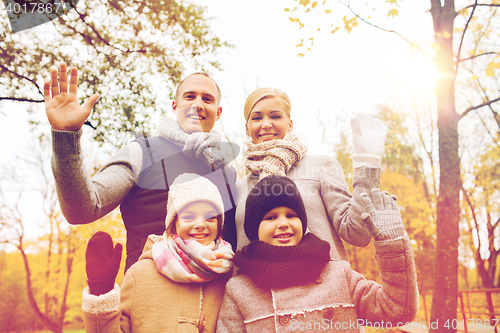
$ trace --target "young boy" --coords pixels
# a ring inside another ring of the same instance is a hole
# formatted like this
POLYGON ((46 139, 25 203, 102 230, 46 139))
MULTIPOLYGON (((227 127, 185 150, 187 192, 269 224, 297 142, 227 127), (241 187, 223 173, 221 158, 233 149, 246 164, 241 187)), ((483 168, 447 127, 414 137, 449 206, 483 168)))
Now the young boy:
POLYGON ((381 272, 382 285, 367 280, 360 274, 352 270, 348 262, 329 259, 330 244, 307 231, 307 218, 303 202, 295 184, 289 178, 278 176, 269 176, 259 181, 247 197, 244 230, 251 243, 235 254, 234 263, 239 269, 237 275, 228 281, 217 325, 217 332, 295 332, 299 330, 359 332, 362 326, 393 327, 412 321, 418 309, 418 294, 413 256, 410 241, 405 231, 395 199, 386 193, 373 192, 375 208, 367 195, 362 195, 369 213, 363 214, 363 218, 374 239, 377 259, 381 272))
POLYGON ((96 233, 89 242, 86 253, 86 266, 89 288, 84 289, 82 305, 87 332, 128 332, 132 333, 153 332, 215 332, 216 322, 224 291, 225 284, 230 276, 233 253, 230 244, 220 238, 224 215, 223 201, 216 186, 206 178, 193 174, 181 174, 170 187, 167 204, 166 229, 162 236, 151 235, 139 259, 125 274, 121 287, 113 284, 119 267, 121 254, 121 244, 117 245, 114 250, 111 237, 103 232, 96 233))

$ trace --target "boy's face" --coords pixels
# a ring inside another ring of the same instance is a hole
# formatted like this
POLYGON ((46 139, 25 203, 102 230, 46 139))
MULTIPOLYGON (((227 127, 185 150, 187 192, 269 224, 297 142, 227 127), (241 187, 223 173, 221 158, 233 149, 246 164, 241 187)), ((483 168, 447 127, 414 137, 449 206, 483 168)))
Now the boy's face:
POLYGON ((193 75, 185 79, 185 80, 179 88, 177 100, 172 103, 173 112, 176 116, 177 123, 181 126, 184 131, 189 134, 196 132, 210 132, 215 124, 215 121, 219 120, 222 110, 219 104, 220 97, 216 86, 212 79, 203 75, 193 75))
POLYGON ((280 246, 293 246, 299 244, 303 236, 302 223, 297 214, 294 210, 288 207, 277 207, 268 212, 263 218, 260 224, 258 232, 259 240, 271 245, 280 246))
POLYGON ((208 245, 215 240, 218 232, 217 210, 213 204, 203 201, 197 201, 199 202, 194 202, 186 206, 178 212, 175 220, 176 234, 185 240, 193 239, 204 245, 208 245))

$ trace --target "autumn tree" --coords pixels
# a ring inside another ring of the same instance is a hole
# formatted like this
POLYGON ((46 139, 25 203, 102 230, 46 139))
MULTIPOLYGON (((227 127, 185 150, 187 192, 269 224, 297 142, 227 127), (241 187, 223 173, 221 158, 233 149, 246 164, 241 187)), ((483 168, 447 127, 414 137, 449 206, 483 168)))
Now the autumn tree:
POLYGON ((496 288, 500 287, 500 278, 499 274, 500 268, 497 263, 500 256, 500 247, 498 243, 500 231, 500 216, 498 212, 500 211, 500 177, 497 172, 500 168, 500 147, 497 140, 480 156, 478 161, 474 166, 475 172, 475 176, 471 182, 465 182, 463 188, 463 195, 465 199, 465 217, 468 227, 470 240, 468 243, 471 249, 476 265, 478 274, 484 288, 496 288))
MULTIPOLYGON (((39 146, 32 154, 18 159, 18 166, 3 166, 2 179, 0 190, 0 207, 3 219, 0 242, 13 246, 20 252, 25 274, 25 288, 29 304, 36 318, 46 327, 56 333, 61 333, 66 309, 66 301, 72 266, 77 245, 71 231, 62 224, 63 220, 62 215, 56 208, 57 204, 57 198, 54 186, 47 173, 47 160, 43 158, 43 146, 39 146), (36 180, 37 186, 31 189, 39 194, 40 208, 44 211, 48 228, 47 236, 39 239, 35 242, 28 234, 28 230, 32 231, 34 227, 28 228, 29 224, 24 216, 22 206, 23 199, 27 194, 29 186, 23 181, 28 177, 20 173, 19 162, 24 161, 24 168, 29 167, 34 168, 40 178, 36 180), (29 260, 32 254, 39 255, 38 260, 29 260)), ((44 142, 46 148, 49 142, 44 142)))
MULTIPOLYGON (((438 75, 435 89, 437 104, 437 120, 439 155, 439 187, 436 211, 436 245, 435 284, 431 315, 431 321, 443 324, 457 318, 458 274, 458 250, 460 211, 460 201, 459 196, 461 188, 458 126, 459 120, 467 116, 470 112, 489 106, 493 117, 497 119, 498 115, 491 105, 500 100, 498 90, 488 93, 485 88, 485 83, 478 82, 481 95, 472 96, 468 100, 460 98, 459 111, 457 111, 456 84, 457 78, 472 77, 471 70, 475 73, 475 79, 479 81, 495 75, 494 69, 499 67, 497 59, 500 46, 494 42, 498 36, 490 32, 498 21, 497 9, 500 5, 495 1, 480 3, 478 1, 430 0, 429 12, 432 18, 434 35, 433 52, 426 52, 432 45, 423 46, 413 43, 396 31, 382 27, 370 17, 373 10, 378 10, 397 18, 399 6, 406 6, 401 1, 389 0, 384 4, 368 4, 351 1, 320 1, 301 0, 292 7, 284 10, 291 13, 290 20, 303 28, 308 24, 316 30, 325 28, 314 24, 320 11, 328 15, 336 12, 327 6, 335 4, 346 9, 346 13, 343 18, 343 26, 339 25, 331 17, 326 20, 331 22, 328 32, 334 33, 340 30, 352 31, 360 22, 364 22, 375 28, 396 34, 433 58, 438 75), (307 21, 309 15, 316 17, 314 22, 307 21), (475 64, 467 66, 466 62, 475 64)), ((440 326, 436 331, 457 331, 451 325, 447 327, 440 326)), ((312 40, 302 40, 300 47, 312 47, 312 40)))
MULTIPOLYGON (((89 226, 72 227, 65 221, 58 204, 54 181, 50 171, 50 142, 42 135, 35 149, 21 157, 16 157, 16 165, 3 165, 0 186, 0 242, 18 250, 11 255, 17 255, 22 263, 22 278, 14 282, 12 279, 20 276, 12 267, 8 270, 0 270, 0 278, 3 283, 18 286, 22 280, 23 291, 30 311, 22 310, 26 303, 18 303, 17 316, 29 314, 54 333, 62 333, 63 324, 68 320, 82 321, 81 312, 81 293, 86 284, 84 253, 88 241, 97 230, 107 230, 116 241, 125 242, 125 232, 120 216, 115 212, 89 226), (26 201, 29 201, 29 210, 41 212, 38 221, 30 221, 26 216, 26 201), (77 276, 73 276, 74 270, 77 276)), ((8 301, 19 293, 19 289, 13 288, 3 298, 8 301)), ((11 302, 11 309, 17 305, 11 302)), ((0 269, 2 264, 0 256, 0 269)), ((19 297, 20 302, 24 297, 19 297)), ((9 320, 8 315, 5 320, 9 320)))
POLYGON ((44 101, 42 83, 50 78, 50 67, 63 61, 80 69, 79 97, 85 99, 93 93, 100 93, 100 98, 87 124, 93 127, 95 140, 120 145, 129 141, 133 134, 149 133, 154 129, 159 117, 167 111, 166 99, 173 96, 174 87, 179 83, 186 70, 212 71, 219 69, 220 65, 216 59, 217 52, 228 45, 211 32, 204 7, 179 0, 152 1, 122 0, 100 1, 79 1, 76 7, 61 17, 25 32, 11 33, 5 11, 0 13, 0 99, 21 102, 31 110, 44 101))

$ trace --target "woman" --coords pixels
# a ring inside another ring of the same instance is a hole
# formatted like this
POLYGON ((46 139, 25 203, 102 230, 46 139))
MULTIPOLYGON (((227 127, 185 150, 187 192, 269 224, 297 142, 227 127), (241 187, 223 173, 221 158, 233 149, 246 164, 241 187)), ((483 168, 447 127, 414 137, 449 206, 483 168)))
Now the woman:
POLYGON ((235 221, 235 226, 226 226, 225 237, 233 244, 236 232, 237 240, 237 251, 250 243, 244 231, 245 202, 249 192, 260 179, 268 175, 279 175, 288 177, 295 182, 304 201, 308 218, 313 222, 309 226, 310 231, 331 244, 330 254, 333 259, 348 260, 341 239, 355 246, 366 246, 372 238, 364 227, 361 217, 364 207, 360 194, 364 192, 371 193, 371 188, 379 188, 380 178, 380 163, 388 128, 379 120, 370 115, 360 115, 352 120, 354 151, 353 159, 354 165, 354 196, 350 193, 338 160, 328 156, 306 155, 306 148, 292 132, 291 105, 289 97, 279 89, 269 88, 260 88, 250 94, 246 101, 244 111, 246 123, 246 133, 251 139, 247 144, 245 164, 250 174, 236 182, 236 187, 238 200, 235 221))

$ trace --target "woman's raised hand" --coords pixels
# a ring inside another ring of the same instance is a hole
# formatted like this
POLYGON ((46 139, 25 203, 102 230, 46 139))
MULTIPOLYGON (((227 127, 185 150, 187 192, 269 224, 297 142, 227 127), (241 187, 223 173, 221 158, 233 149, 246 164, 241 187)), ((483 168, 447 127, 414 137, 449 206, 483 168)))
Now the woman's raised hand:
POLYGON ((366 154, 381 157, 384 151, 386 138, 387 137, 388 129, 386 125, 379 119, 374 117, 374 115, 370 113, 362 114, 364 113, 359 113, 351 119, 351 124, 353 136, 353 142, 354 154, 366 154))
POLYGON ((76 131, 80 129, 89 116, 94 105, 99 97, 98 93, 90 96, 86 103, 82 106, 78 103, 77 96, 78 75, 76 67, 71 68, 71 76, 68 93, 68 80, 66 64, 61 62, 59 81, 56 67, 51 69, 51 82, 45 82, 44 87, 44 95, 46 112, 49 122, 54 130, 69 131, 76 131))

